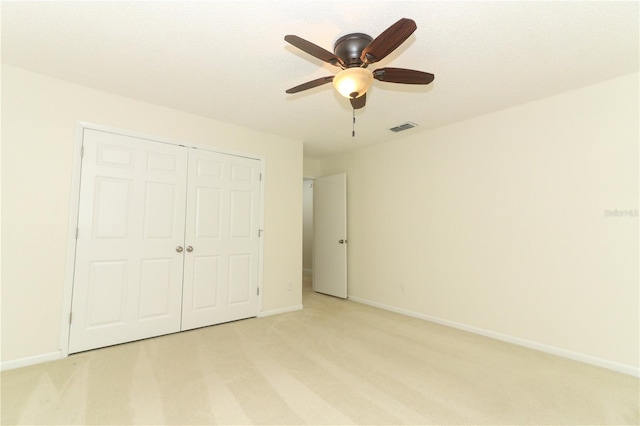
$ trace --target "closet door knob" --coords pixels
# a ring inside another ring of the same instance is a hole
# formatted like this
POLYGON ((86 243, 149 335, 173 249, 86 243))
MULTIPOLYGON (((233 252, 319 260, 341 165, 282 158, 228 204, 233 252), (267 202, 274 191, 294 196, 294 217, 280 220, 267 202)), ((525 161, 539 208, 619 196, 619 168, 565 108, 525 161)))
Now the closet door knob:
POLYGON ((191 246, 187 246, 186 250, 187 252, 191 252, 193 251, 193 247, 191 246))
POLYGON ((181 246, 177 246, 176 248, 176 252, 181 253, 183 251, 183 247, 181 246))

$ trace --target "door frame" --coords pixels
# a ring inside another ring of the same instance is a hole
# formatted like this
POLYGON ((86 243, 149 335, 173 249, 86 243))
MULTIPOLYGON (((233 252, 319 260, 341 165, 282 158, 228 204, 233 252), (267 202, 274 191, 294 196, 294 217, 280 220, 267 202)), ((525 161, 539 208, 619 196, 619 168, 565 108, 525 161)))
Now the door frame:
MULTIPOLYGON (((230 155, 260 160, 260 171, 261 175, 259 203, 259 229, 264 230, 264 219, 265 205, 264 201, 266 176, 265 169, 265 156, 229 150, 210 145, 199 143, 188 143, 167 138, 85 121, 76 121, 73 151, 73 159, 67 236, 66 257, 61 315, 60 340, 60 358, 69 357, 70 320, 71 315, 76 252, 76 232, 78 225, 78 220, 80 201, 80 191, 82 160, 82 150, 84 130, 89 129, 167 144, 199 149, 230 155)), ((258 317, 262 311, 263 289, 264 238, 262 236, 259 240, 258 279, 258 317)))
MULTIPOLYGON (((315 176, 307 175, 303 175, 303 180, 302 178, 303 183, 306 181, 311 181, 314 186, 316 177, 315 176)), ((313 278, 313 264, 314 248, 314 244, 312 244, 311 249, 312 264, 311 267, 311 277, 313 278)), ((302 249, 304 254, 304 239, 303 240, 303 245, 302 249)), ((312 229, 314 225, 313 221, 313 217, 312 219, 312 229)), ((313 211, 313 199, 312 201, 312 213, 313 211)), ((304 261, 303 263, 303 275, 304 273, 304 261)), ((313 279, 312 280, 312 290, 313 288, 313 279)), ((304 217, 303 219, 303 228, 304 226, 304 217)), ((304 234, 303 237, 304 238, 304 234)))

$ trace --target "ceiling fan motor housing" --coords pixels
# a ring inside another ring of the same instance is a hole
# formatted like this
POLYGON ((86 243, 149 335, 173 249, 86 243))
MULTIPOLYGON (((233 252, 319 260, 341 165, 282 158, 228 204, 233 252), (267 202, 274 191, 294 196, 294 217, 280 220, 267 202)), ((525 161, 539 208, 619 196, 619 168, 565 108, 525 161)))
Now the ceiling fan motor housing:
POLYGON ((361 59, 362 52, 374 39, 368 35, 361 33, 353 33, 340 37, 335 43, 334 48, 334 52, 336 56, 342 59, 347 68, 361 66, 363 63, 361 59))

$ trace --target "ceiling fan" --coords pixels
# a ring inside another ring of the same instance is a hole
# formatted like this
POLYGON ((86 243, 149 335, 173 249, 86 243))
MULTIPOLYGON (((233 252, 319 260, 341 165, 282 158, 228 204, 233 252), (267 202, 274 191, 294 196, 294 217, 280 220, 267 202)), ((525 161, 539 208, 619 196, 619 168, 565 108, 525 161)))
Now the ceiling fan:
POLYGON ((333 53, 295 35, 287 35, 283 38, 289 43, 307 53, 343 70, 333 76, 322 77, 302 84, 286 90, 288 94, 296 93, 331 82, 341 94, 349 99, 354 110, 364 108, 366 101, 366 92, 374 79, 385 82, 394 83, 427 85, 432 82, 435 77, 432 73, 400 68, 381 68, 371 71, 366 68, 370 65, 383 59, 397 48, 418 28, 413 20, 406 18, 402 18, 388 28, 374 39, 368 35, 360 33, 348 34, 339 38, 335 43, 333 53))

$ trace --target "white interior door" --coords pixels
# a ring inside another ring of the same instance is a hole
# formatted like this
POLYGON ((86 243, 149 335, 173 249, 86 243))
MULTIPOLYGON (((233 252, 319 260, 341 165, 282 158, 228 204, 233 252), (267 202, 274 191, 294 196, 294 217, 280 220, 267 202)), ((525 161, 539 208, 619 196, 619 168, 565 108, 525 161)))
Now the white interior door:
POLYGON ((76 352, 173 332, 180 331, 183 266, 183 254, 175 249, 184 245, 187 152, 183 147, 144 140, 85 128, 84 132, 76 258, 69 343, 69 353, 76 352))
POLYGON ((346 173, 316 179, 314 186, 314 239, 313 288, 317 292, 343 298, 347 298, 347 212, 346 173))
POLYGON ((260 161, 253 159, 194 149, 190 149, 189 158, 186 235, 185 240, 186 245, 182 324, 184 330, 256 316, 258 312, 259 219, 260 161))

